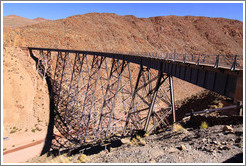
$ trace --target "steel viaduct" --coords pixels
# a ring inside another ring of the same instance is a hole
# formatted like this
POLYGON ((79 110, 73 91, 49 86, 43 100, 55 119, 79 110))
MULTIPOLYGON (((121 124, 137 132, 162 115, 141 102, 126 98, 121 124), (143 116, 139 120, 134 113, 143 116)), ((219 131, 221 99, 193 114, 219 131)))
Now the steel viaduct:
MULTIPOLYGON (((78 147, 93 143, 101 143, 111 139, 127 136, 132 134, 137 131, 151 132, 157 127, 161 127, 169 125, 167 118, 171 113, 175 123, 175 111, 173 87, 173 81, 172 77, 176 77, 217 93, 231 98, 236 102, 243 100, 243 62, 241 56, 203 55, 180 54, 174 53, 140 53, 136 54, 132 53, 99 52, 61 49, 39 48, 28 47, 30 56, 36 61, 37 66, 37 70, 42 77, 46 79, 49 89, 53 121, 50 125, 55 125, 62 135, 61 139, 52 139, 52 143, 53 148, 61 145, 65 148, 74 147, 78 147)), ((54 129, 50 126, 50 133, 54 129)))

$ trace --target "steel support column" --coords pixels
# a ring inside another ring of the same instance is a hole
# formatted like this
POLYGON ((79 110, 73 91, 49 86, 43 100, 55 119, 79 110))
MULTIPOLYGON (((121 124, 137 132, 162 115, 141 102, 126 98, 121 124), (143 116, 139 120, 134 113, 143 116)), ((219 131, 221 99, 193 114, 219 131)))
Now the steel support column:
POLYGON ((173 115, 173 121, 175 124, 176 120, 175 107, 174 92, 173 88, 174 90, 173 85, 173 80, 172 76, 169 76, 170 91, 171 101, 171 107, 173 115))
POLYGON ((149 124, 150 118, 153 112, 153 109, 155 104, 156 98, 158 91, 159 88, 161 84, 161 80, 163 76, 163 74, 161 70, 162 68, 162 62, 160 65, 160 68, 158 72, 158 78, 155 89, 153 97, 151 103, 149 111, 147 117, 146 122, 144 127, 144 131, 148 131, 147 130, 149 124))

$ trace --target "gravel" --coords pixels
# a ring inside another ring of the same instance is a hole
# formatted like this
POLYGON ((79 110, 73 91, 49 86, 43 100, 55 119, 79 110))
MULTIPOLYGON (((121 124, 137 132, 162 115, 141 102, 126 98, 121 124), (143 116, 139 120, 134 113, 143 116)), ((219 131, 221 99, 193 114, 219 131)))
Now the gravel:
POLYGON ((148 136, 149 137, 142 138, 147 144, 144 146, 125 144, 119 147, 115 148, 110 148, 110 152, 104 150, 97 154, 92 155, 88 155, 89 161, 87 162, 96 163, 163 163, 210 163, 233 162, 242 162, 243 144, 243 124, 230 126, 235 130, 231 133, 227 133, 222 130, 225 125, 217 125, 209 127, 206 129, 199 129, 187 128, 185 132, 181 133, 176 133, 170 127, 161 133, 148 136), (226 161, 232 158, 234 158, 231 161, 226 161), (232 157, 236 156, 235 158, 232 157))

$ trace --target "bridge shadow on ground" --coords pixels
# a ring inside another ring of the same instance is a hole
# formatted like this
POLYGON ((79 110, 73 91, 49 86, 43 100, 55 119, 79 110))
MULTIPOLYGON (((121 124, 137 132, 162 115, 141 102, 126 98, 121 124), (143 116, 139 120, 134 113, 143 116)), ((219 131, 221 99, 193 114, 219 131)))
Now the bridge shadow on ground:
POLYGON ((231 158, 224 161, 223 163, 243 163, 243 153, 240 153, 236 155, 231 158))
MULTIPOLYGON (((186 113, 191 113, 192 109, 194 112, 201 111, 206 109, 210 109, 208 108, 213 105, 217 105, 220 103, 225 103, 232 104, 232 100, 231 99, 218 94, 214 92, 207 90, 205 90, 197 94, 187 98, 181 101, 177 101, 176 103, 177 107, 176 114, 176 121, 178 121, 182 120, 185 116, 186 113)), ((172 118, 172 114, 169 118, 170 119, 172 118)))
POLYGON ((105 141, 104 144, 96 143, 98 144, 93 144, 81 145, 80 147, 74 148, 74 147, 63 149, 65 150, 56 149, 52 150, 47 153, 48 156, 52 156, 51 155, 55 157, 60 155, 65 154, 69 156, 76 156, 78 154, 84 154, 88 156, 91 155, 100 153, 102 151, 108 150, 106 151, 110 152, 111 150, 111 148, 116 148, 122 146, 123 144, 120 139, 116 139, 116 140, 105 141))
POLYGON ((54 99, 52 93, 52 86, 50 80, 50 78, 48 77, 46 77, 46 81, 48 86, 49 95, 50 97, 50 109, 49 122, 46 136, 45 141, 44 147, 43 148, 41 154, 42 155, 50 151, 50 149, 52 145, 53 134, 55 133, 53 133, 54 127, 54 112, 55 106, 54 99))
MULTIPOLYGON (((54 112, 55 106, 52 88, 51 79, 49 76, 46 76, 46 82, 48 87, 48 91, 50 100, 50 105, 49 107, 50 111, 49 118, 49 122, 47 130, 47 132, 43 149, 42 150, 40 155, 42 155, 49 152, 52 144, 53 135, 54 123, 54 112)), ((30 50, 29 54, 34 61, 35 61, 37 69, 38 67, 40 72, 39 74, 42 78, 44 74, 44 67, 42 64, 38 64, 38 58, 34 56, 32 52, 30 50)))

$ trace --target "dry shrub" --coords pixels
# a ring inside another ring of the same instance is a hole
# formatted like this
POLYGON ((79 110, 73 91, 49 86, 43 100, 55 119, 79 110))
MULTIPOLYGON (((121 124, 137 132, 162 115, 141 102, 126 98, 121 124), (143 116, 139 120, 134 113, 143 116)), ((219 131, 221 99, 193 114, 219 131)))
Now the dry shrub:
POLYGON ((173 131, 176 132, 180 133, 184 132, 185 129, 179 124, 174 124, 173 127, 173 131))
POLYGON ((207 121, 206 123, 205 121, 201 123, 200 128, 200 129, 204 129, 208 128, 208 126, 207 121))
POLYGON ((85 163, 87 160, 87 156, 85 154, 81 154, 78 159, 79 162, 81 163, 85 163))

